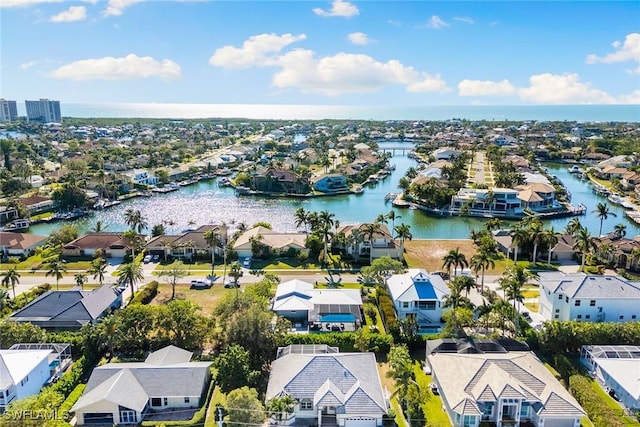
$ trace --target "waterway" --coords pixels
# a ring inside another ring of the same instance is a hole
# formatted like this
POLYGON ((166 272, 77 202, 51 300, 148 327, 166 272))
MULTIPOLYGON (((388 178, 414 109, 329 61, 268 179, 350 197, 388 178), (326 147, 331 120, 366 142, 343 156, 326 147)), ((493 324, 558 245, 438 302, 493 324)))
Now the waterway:
MULTIPOLYGON (((394 209, 396 214, 395 224, 409 223, 414 238, 445 239, 467 239, 470 231, 484 226, 486 219, 451 217, 432 217, 419 210, 394 208, 384 200, 386 193, 399 192, 397 184, 408 168, 417 164, 405 155, 413 146, 408 143, 380 143, 380 149, 399 146, 406 147, 405 151, 397 150, 389 162, 397 167, 390 176, 374 185, 367 186, 362 194, 343 195, 301 199, 270 198, 247 196, 236 196, 233 189, 228 187, 219 187, 216 180, 203 181, 171 193, 145 198, 130 199, 115 207, 92 213, 89 217, 74 221, 81 233, 88 231, 100 220, 107 227, 107 231, 121 231, 127 228, 124 222, 124 212, 130 208, 140 210, 150 227, 156 224, 175 222, 165 226, 168 233, 178 233, 182 230, 200 225, 225 222, 231 226, 242 222, 250 226, 259 221, 269 222, 277 231, 295 231, 294 211, 301 206, 308 211, 328 210, 343 224, 371 222, 380 214, 387 214, 394 209)), ((592 212, 598 203, 608 201, 593 194, 589 182, 580 180, 568 172, 567 165, 548 165, 549 172, 562 180, 572 194, 572 202, 575 206, 582 202, 587 208, 587 214, 579 218, 594 236, 599 230, 600 221, 592 212)), ((610 216, 603 224, 603 233, 612 231, 615 224, 624 223, 627 227, 627 235, 634 236, 640 233, 640 227, 625 217, 622 208, 609 203, 611 210, 617 217, 610 216)), ((66 223, 58 222, 49 224, 39 224, 31 227, 31 233, 46 236, 66 223)), ((570 218, 547 221, 558 231, 563 230, 570 218)))

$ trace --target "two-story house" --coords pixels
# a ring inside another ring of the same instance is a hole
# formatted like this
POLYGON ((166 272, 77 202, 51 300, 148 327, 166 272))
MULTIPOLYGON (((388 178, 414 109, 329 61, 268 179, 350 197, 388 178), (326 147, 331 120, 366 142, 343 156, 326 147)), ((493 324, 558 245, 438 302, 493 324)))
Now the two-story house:
POLYGON ((157 185, 159 181, 157 177, 151 174, 147 171, 143 169, 136 169, 124 173, 124 175, 128 177, 132 185, 157 185))
POLYGON ((327 193, 343 192, 349 190, 347 179, 344 175, 340 174, 331 174, 329 175, 325 175, 313 181, 313 187, 315 191, 327 193))
POLYGON ((441 318, 445 310, 442 305, 445 297, 450 294, 450 290, 440 275, 430 274, 421 269, 409 269, 407 273, 393 275, 387 279, 387 285, 399 319, 414 318, 418 323, 421 333, 434 333, 439 331, 442 326, 441 318))
POLYGON ((540 272, 537 279, 540 285, 539 312, 547 320, 556 320, 563 321, 572 320, 597 322, 606 321, 618 322, 635 321, 640 318, 640 282, 631 282, 619 276, 613 275, 590 275, 583 273, 540 272))
MULTIPOLYGON (((348 244, 343 248, 346 254, 353 256, 356 261, 367 259, 370 261, 386 256, 396 259, 400 259, 402 255, 400 246, 397 245, 388 227, 384 224, 379 224, 379 227, 372 234, 368 230, 368 224, 360 224, 356 225, 347 225, 338 227, 336 234, 343 233, 348 244)), ((335 248, 335 243, 331 245, 335 248)))

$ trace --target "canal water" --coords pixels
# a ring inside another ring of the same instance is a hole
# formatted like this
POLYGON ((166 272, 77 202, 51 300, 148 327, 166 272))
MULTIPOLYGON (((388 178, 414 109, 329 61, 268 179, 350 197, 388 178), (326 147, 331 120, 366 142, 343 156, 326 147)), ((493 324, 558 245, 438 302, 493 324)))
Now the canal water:
MULTIPOLYGON (((81 233, 88 231, 100 220, 107 231, 125 231, 124 213, 128 208, 140 210, 150 227, 156 224, 175 222, 165 226, 167 233, 178 233, 183 230, 205 224, 225 222, 231 226, 242 222, 249 226, 259 221, 269 222, 276 231, 295 231, 294 211, 301 206, 308 211, 329 210, 342 225, 374 221, 379 214, 387 214, 393 209, 396 214, 395 224, 408 223, 414 238, 431 239, 461 239, 468 238, 470 231, 484 226, 486 219, 451 217, 431 217, 419 210, 392 208, 391 203, 385 201, 385 194, 399 192, 397 184, 408 168, 417 164, 406 155, 413 147, 411 143, 385 142, 380 144, 381 149, 393 147, 406 147, 405 151, 397 149, 389 162, 397 167, 390 176, 374 185, 368 185, 362 194, 332 196, 303 199, 273 198, 235 195, 232 187, 218 187, 217 180, 203 181, 190 186, 181 187, 179 191, 147 198, 131 199, 107 210, 94 212, 88 217, 74 221, 81 233)), ((593 194, 589 183, 569 174, 566 165, 548 165, 549 172, 562 180, 572 194, 574 206, 582 202, 587 208, 587 215, 580 217, 582 223, 595 235, 599 229, 599 221, 592 212, 598 202, 608 201, 593 194)), ((623 216, 623 208, 609 204, 618 218, 610 217, 604 222, 603 233, 612 231, 615 224, 622 222, 627 226, 627 235, 634 236, 640 233, 640 227, 623 216)), ((31 234, 45 235, 62 226, 63 222, 48 224, 39 224, 31 227, 31 234)), ((563 230, 570 218, 547 221, 558 231, 563 230)))

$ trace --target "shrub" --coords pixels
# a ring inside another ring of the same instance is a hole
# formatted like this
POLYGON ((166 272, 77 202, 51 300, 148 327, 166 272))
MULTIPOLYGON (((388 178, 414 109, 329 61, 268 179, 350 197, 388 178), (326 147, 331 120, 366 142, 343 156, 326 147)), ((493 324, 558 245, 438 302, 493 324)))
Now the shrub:
POLYGON ((78 384, 75 388, 69 395, 60 407, 59 411, 62 415, 65 421, 69 421, 72 417, 69 411, 77 401, 80 397, 86 388, 86 384, 78 384))
POLYGON ((617 415, 593 388, 591 384, 591 379, 581 375, 572 375, 569 379, 570 391, 586 412, 596 427, 624 427, 624 424, 617 419, 617 415))
MULTIPOLYGON (((341 352, 350 352, 357 351, 355 348, 355 332, 339 332, 337 333, 303 334, 288 334, 284 339, 284 345, 297 344, 325 344, 332 347, 338 347, 341 352)), ((387 354, 393 341, 391 336, 372 332, 369 336, 370 339, 369 344, 369 348, 376 348, 378 352, 387 354)))
POLYGON ((133 304, 147 304, 153 300, 157 294, 158 290, 159 283, 156 281, 152 281, 147 284, 137 293, 136 293, 134 297, 130 303, 133 304))

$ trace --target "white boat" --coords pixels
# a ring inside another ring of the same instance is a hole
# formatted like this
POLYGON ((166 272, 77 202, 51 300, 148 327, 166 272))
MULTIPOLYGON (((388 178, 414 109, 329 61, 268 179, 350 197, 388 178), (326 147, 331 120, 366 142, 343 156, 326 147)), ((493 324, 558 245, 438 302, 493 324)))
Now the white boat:
POLYGON ((569 173, 581 173, 581 171, 579 167, 575 165, 570 168, 569 169, 569 173))
POLYGON ((622 204, 623 200, 621 196, 620 195, 616 193, 612 193, 606 198, 612 203, 618 205, 622 204))
POLYGON ((357 194, 361 194, 364 190, 364 189, 361 185, 357 185, 353 188, 353 192, 357 194))

